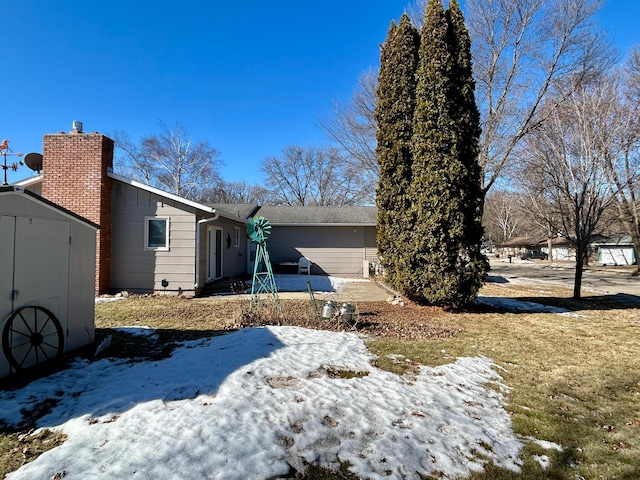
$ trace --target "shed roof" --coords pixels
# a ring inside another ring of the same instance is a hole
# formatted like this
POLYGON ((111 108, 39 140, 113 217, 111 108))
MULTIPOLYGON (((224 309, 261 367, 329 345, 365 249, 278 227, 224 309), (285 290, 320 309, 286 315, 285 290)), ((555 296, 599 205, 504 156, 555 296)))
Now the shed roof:
POLYGON ((25 190, 21 187, 11 185, 9 186, 0 186, 0 195, 17 194, 24 195, 31 198, 35 201, 44 205, 76 220, 84 223, 96 229, 100 229, 99 225, 74 212, 63 207, 37 194, 27 190, 25 190))

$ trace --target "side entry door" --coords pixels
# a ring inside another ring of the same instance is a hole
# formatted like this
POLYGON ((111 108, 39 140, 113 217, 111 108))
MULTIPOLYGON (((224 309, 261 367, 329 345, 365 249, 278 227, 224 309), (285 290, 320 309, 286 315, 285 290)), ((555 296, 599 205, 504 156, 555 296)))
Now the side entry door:
POLYGON ((222 259, 223 251, 222 244, 223 232, 221 228, 217 227, 209 227, 207 231, 208 258, 207 281, 213 281, 222 278, 223 275, 222 270, 222 259))

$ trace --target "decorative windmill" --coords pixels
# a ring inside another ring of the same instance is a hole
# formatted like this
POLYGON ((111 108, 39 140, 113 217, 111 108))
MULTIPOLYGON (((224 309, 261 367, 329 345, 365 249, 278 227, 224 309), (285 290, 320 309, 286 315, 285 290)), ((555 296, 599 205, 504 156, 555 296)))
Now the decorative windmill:
POLYGON ((279 300, 276 285, 266 244, 271 231, 271 226, 267 220, 263 217, 251 217, 248 222, 246 229, 249 237, 256 245, 256 253, 251 294, 251 307, 258 304, 262 293, 269 294, 273 302, 279 306, 279 300))

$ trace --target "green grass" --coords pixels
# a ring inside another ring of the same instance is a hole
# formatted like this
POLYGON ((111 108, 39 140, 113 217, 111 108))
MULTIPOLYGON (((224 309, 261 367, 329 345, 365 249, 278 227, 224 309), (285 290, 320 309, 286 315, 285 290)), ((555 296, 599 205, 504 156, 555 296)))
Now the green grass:
MULTIPOLYGON (((570 308, 572 315, 511 313, 483 310, 454 313, 432 308, 411 306, 391 308, 385 305, 359 303, 361 331, 368 335, 368 347, 378 357, 377 366, 403 375, 415 375, 420 365, 436 366, 455 361, 456 357, 481 355, 492 359, 509 389, 506 408, 511 416, 514 429, 525 443, 522 472, 518 474, 488 465, 484 472, 471 475, 468 479, 604 479, 627 480, 640 478, 640 311, 637 304, 623 303, 612 297, 587 297, 580 301, 571 300, 569 291, 545 287, 545 291, 536 291, 529 287, 490 285, 482 289, 485 295, 511 297, 570 308), (547 440, 563 446, 563 451, 545 450, 531 439, 547 440), (549 457, 550 466, 544 470, 535 459, 538 454, 549 457)), ((165 357, 183 340, 221 334, 247 325, 280 324, 324 328, 328 325, 316 319, 309 302, 283 300, 281 312, 271 309, 250 313, 244 301, 196 300, 156 297, 131 299, 96 305, 96 324, 98 336, 113 335, 113 343, 105 355, 129 358, 135 361, 165 357), (161 341, 154 342, 117 331, 114 327, 125 325, 155 327, 161 341)), ((62 435, 44 431, 41 439, 27 434, 40 413, 35 408, 21 430, 0 433, 0 477, 34 458, 41 452, 63 441, 62 435)), ((323 479, 356 478, 348 472, 348 465, 343 465, 342 470, 334 474, 311 465, 305 473, 298 472, 296 478, 323 479)), ((338 376, 359 376, 361 372, 335 371, 338 376)))

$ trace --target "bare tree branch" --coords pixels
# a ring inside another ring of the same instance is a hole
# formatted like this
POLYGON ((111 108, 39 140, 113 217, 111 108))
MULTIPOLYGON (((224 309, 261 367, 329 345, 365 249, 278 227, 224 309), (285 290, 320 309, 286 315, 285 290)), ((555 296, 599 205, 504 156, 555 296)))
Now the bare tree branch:
POLYGON ((360 205, 366 202, 370 195, 363 187, 357 170, 352 167, 335 148, 324 148, 289 146, 283 149, 281 156, 275 157, 270 157, 264 160, 262 170, 265 175, 265 185, 267 201, 272 204, 277 205, 303 206, 308 205, 320 206, 339 205, 360 205))
POLYGON ((368 203, 375 203, 375 188, 378 182, 379 170, 375 152, 376 142, 376 125, 374 115, 376 103, 377 72, 369 70, 359 78, 357 87, 349 103, 345 104, 334 102, 331 116, 320 121, 320 126, 329 136, 344 152, 343 158, 352 168, 359 172, 362 179, 365 192, 369 193, 368 203))
MULTIPOLYGON (((498 179, 515 168, 518 147, 526 136, 536 129, 573 91, 600 74, 615 62, 617 57, 610 43, 594 28, 593 17, 602 5, 604 0, 465 0, 465 15, 471 36, 476 84, 476 96, 482 119, 482 132, 479 161, 483 170, 483 187, 485 195, 498 179)), ((420 26, 426 0, 417 0, 410 10, 411 19, 420 26)))
POLYGON ((609 148, 609 139, 606 133, 612 114, 611 98, 594 82, 568 94, 563 93, 566 101, 559 105, 551 101, 551 113, 544 112, 548 119, 526 138, 526 156, 522 159, 527 168, 526 185, 530 197, 538 207, 538 213, 549 224, 551 232, 558 232, 572 243, 576 250, 576 266, 574 288, 574 298, 580 298, 582 274, 584 267, 588 261, 589 244, 597 228, 602 228, 603 214, 613 200, 614 192, 603 167, 603 160, 609 148))
POLYGON ((188 131, 178 122, 171 128, 160 121, 161 133, 140 139, 139 145, 133 144, 125 133, 118 132, 114 135, 115 147, 124 154, 119 158, 123 164, 117 167, 119 171, 128 172, 133 178, 171 193, 193 200, 202 196, 204 190, 213 188, 220 183, 218 152, 206 142, 193 142, 188 131))

